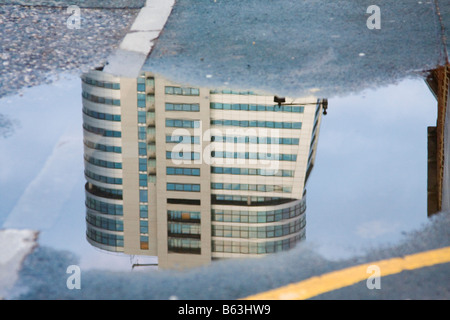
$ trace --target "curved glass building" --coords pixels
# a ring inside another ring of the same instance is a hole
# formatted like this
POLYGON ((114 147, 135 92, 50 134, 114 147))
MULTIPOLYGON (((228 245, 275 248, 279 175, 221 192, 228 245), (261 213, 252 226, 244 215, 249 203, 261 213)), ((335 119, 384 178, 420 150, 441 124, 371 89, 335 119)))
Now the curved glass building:
POLYGON ((157 255, 160 268, 190 267, 209 263, 212 259, 260 256, 289 249, 305 237, 306 182, 314 164, 321 118, 323 100, 312 97, 297 99, 286 98, 282 104, 274 103, 274 96, 259 95, 248 91, 215 90, 183 86, 155 76, 149 72, 141 72, 138 78, 117 77, 102 70, 94 70, 82 75, 83 120, 85 155, 87 240, 93 245, 101 249, 133 255, 157 255))
POLYGON ((124 251, 123 189, 122 142, 122 132, 120 90, 120 79, 97 70, 82 76, 83 118, 85 175, 87 181, 85 186, 86 204, 87 239, 94 246, 111 251, 124 251))

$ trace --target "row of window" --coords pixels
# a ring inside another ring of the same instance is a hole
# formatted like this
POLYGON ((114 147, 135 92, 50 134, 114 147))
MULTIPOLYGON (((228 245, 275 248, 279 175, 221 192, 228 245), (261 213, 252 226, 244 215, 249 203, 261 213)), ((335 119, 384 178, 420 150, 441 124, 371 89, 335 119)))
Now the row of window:
POLYGON ((212 241, 212 251, 219 253, 229 253, 252 254, 263 254, 279 252, 288 250, 294 247, 298 241, 302 240, 305 237, 302 235, 297 235, 289 239, 279 240, 278 241, 256 242, 229 241, 215 240, 212 241))
POLYGON ((200 185, 198 184, 191 184, 173 183, 167 183, 167 191, 177 191, 196 192, 200 192, 200 185))
POLYGON ((250 200, 251 203, 262 202, 275 202, 285 198, 273 197, 268 197, 248 196, 230 195, 226 195, 214 194, 213 196, 213 200, 224 201, 243 202, 247 202, 250 200))
POLYGON ((84 122, 83 127, 84 129, 89 132, 99 135, 107 137, 114 137, 119 138, 121 137, 121 133, 120 131, 116 131, 104 129, 103 128, 93 127, 85 123, 84 122))
POLYGON ((291 129, 301 129, 302 125, 302 122, 283 122, 256 120, 249 120, 251 121, 243 120, 228 120, 221 119, 217 120, 211 120, 211 125, 220 126, 227 126, 250 127, 259 127, 270 128, 291 129))
POLYGON ((94 199, 88 196, 86 198, 86 207, 88 208, 104 214, 113 215, 117 215, 122 216, 123 214, 123 205, 115 204, 108 203, 94 199))
POLYGON ((212 209, 212 221, 224 222, 247 223, 264 223, 275 222, 285 220, 296 217, 300 215, 305 212, 304 201, 302 205, 298 205, 294 207, 282 209, 263 211, 230 210, 212 209))
POLYGON ((210 109, 226 110, 249 111, 278 111, 283 112, 304 113, 304 106, 290 106, 282 105, 284 106, 270 105, 266 105, 244 104, 239 104, 217 103, 210 103, 210 109))
POLYGON ((101 97, 94 95, 91 94, 84 91, 82 93, 82 97, 86 99, 87 100, 97 103, 105 104, 107 105, 120 106, 120 99, 116 99, 110 98, 101 97))
POLYGON ((90 110, 85 107, 83 107, 83 112, 87 115, 93 118, 103 120, 120 122, 121 120, 121 115, 117 115, 113 114, 103 113, 90 110))
POLYGON ((176 152, 166 151, 166 159, 181 160, 199 160, 200 158, 200 153, 196 152, 176 152))
POLYGON ((200 144, 200 137, 198 136, 172 136, 166 135, 166 143, 177 143, 196 144, 200 144))
POLYGON ((264 144, 273 144, 294 145, 299 145, 299 138, 292 138, 270 137, 246 136, 212 136, 210 140, 214 142, 237 143, 241 143, 264 144))
POLYGON ((292 192, 292 187, 288 186, 278 185, 254 184, 227 183, 211 183, 211 189, 216 190, 231 190, 248 191, 269 192, 273 192, 288 193, 292 192))
POLYGON ((166 119, 165 124, 166 122, 166 127, 186 128, 200 128, 200 121, 198 120, 188 120, 170 119, 166 119))
POLYGON ((168 219, 169 221, 182 220, 196 220, 200 221, 201 216, 200 212, 186 211, 173 210, 169 210, 167 211, 168 219))
POLYGON ((93 157, 85 156, 85 160, 90 163, 97 166, 102 167, 114 169, 122 169, 122 163, 118 162, 112 162, 95 158, 93 157))
POLYGON ((112 146, 96 143, 86 140, 84 140, 84 144, 88 147, 92 149, 95 149, 100 151, 109 152, 120 153, 122 152, 122 148, 119 146, 112 146))
MULTIPOLYGON (((269 137, 245 136, 211 136, 211 141, 214 142, 237 143, 267 144, 299 145, 299 138, 291 138, 269 137)), ((200 144, 200 136, 172 136, 166 135, 166 143, 177 143, 196 144, 200 144)))
MULTIPOLYGON (((260 223, 273 222, 289 219, 297 216, 303 213, 306 209, 304 201, 294 207, 282 209, 265 211, 226 210, 218 209, 212 209, 212 220, 222 222, 260 223)), ((86 197, 86 207, 104 214, 115 215, 123 215, 123 206, 118 204, 112 204, 86 197)), ((169 220, 200 220, 200 212, 168 210, 167 212, 169 220)), ((140 218, 146 218, 148 214, 148 205, 140 205, 140 218)))
POLYGON ((123 190, 117 189, 113 189, 101 187, 94 185, 93 184, 89 190, 92 194, 97 195, 101 197, 104 197, 121 200, 123 195, 123 190))
POLYGON ((227 94, 244 95, 257 95, 252 91, 238 91, 226 89, 224 90, 211 90, 210 93, 213 94, 227 94))
POLYGON ((220 174, 224 174, 247 175, 270 176, 294 177, 294 170, 286 170, 282 169, 278 170, 264 169, 246 168, 230 167, 217 167, 211 166, 211 173, 220 174))
POLYGON ((200 169, 198 168, 190 168, 172 167, 167 167, 166 170, 166 174, 169 175, 179 175, 196 176, 200 176, 200 169))
POLYGON ((166 103, 165 106, 165 110, 168 111, 181 111, 196 112, 200 111, 200 109, 199 104, 180 104, 166 103))
MULTIPOLYGON (((140 249, 145 250, 149 250, 149 239, 148 235, 149 229, 148 224, 148 220, 141 220, 144 219, 148 219, 148 189, 139 189, 139 199, 140 203, 139 208, 140 213, 139 214, 141 219, 139 224, 140 240, 140 249)), ((139 173, 139 187, 148 187, 148 180, 147 171, 148 165, 147 158, 139 158, 138 163, 139 172, 146 172, 144 173, 139 173)), ((154 87, 154 79, 149 77, 148 82, 145 77, 139 77, 137 80, 137 88, 138 92, 145 92, 147 82, 154 87)), ((138 108, 145 108, 148 96, 143 93, 137 93, 137 104, 138 108)), ((138 109, 137 116, 138 124, 146 124, 147 120, 147 111, 138 109)), ((138 152, 140 156, 146 156, 148 147, 146 142, 138 142, 138 152)), ((146 140, 147 137, 146 126, 138 126, 138 140, 146 140)))
MULTIPOLYGON (((146 189, 148 185, 147 166, 148 163, 146 158, 138 158, 138 168, 140 172, 146 172, 144 173, 139 173, 139 186, 146 188, 139 190, 140 214, 140 218, 148 218, 148 196, 148 189, 146 189)), ((139 77, 137 80, 137 104, 138 108, 137 115, 137 120, 138 124, 146 124, 147 120, 147 111, 140 109, 146 107, 146 94, 141 92, 145 92, 146 88, 145 77, 139 77)), ((148 147, 146 142, 138 142, 138 152, 139 156, 146 156, 148 147)), ((145 126, 138 126, 138 140, 146 140, 147 135, 145 126)), ((148 249, 148 236, 141 235, 140 242, 140 249, 148 249)), ((140 233, 148 234, 148 222, 144 223, 142 219, 140 222, 140 233)))
POLYGON ((201 252, 201 243, 199 239, 187 238, 176 238, 169 237, 168 240, 168 251, 171 252, 176 252, 189 253, 200 254, 201 252))
POLYGON ((264 152, 257 153, 255 152, 236 152, 216 151, 212 151, 211 156, 215 158, 223 158, 246 159, 268 160, 291 161, 297 161, 297 155, 293 154, 275 154, 264 152))
POLYGON ((123 220, 109 219, 90 214, 89 213, 86 215, 86 219, 88 223, 96 227, 111 231, 118 231, 122 232, 124 230, 123 227, 123 220))
POLYGON ((174 95, 194 96, 199 96, 199 89, 195 88, 184 87, 166 86, 165 89, 165 94, 174 95))
POLYGON ((181 223, 173 222, 169 222, 168 225, 168 231, 171 236, 178 234, 189 235, 200 235, 201 231, 200 226, 200 224, 194 224, 190 223, 190 224, 181 223))
MULTIPOLYGON (((149 250, 149 245, 148 243, 149 239, 148 235, 149 229, 148 224, 148 220, 141 220, 144 219, 148 219, 148 189, 139 189, 139 199, 140 203, 139 208, 139 214, 141 219, 139 223, 140 241, 140 249, 145 250, 149 250)), ((146 124, 147 120, 147 111, 138 108, 142 108, 146 107, 147 95, 144 93, 137 93, 137 107, 138 105, 137 120, 138 124, 146 124)), ((148 187, 148 178, 147 173, 148 163, 147 158, 138 158, 138 168, 140 172, 146 172, 144 173, 139 173, 139 187, 148 187)), ((146 92, 146 80, 144 76, 137 79, 137 88, 138 92, 146 92)), ((148 147, 146 142, 138 142, 138 152, 139 156, 146 156, 148 147)), ((147 137, 146 126, 138 126, 138 140, 146 140, 147 137)), ((152 82, 154 87, 154 78, 152 82)))
POLYGON ((299 219, 284 225, 268 226, 258 227, 236 226, 216 225, 212 225, 212 236, 223 237, 235 238, 252 239, 262 239, 280 237, 289 235, 298 232, 305 227, 305 219, 299 219))
POLYGON ((98 243, 105 245, 116 247, 122 247, 124 246, 124 242, 123 235, 119 235, 104 233, 93 229, 88 227, 87 230, 87 237, 92 240, 98 243))
POLYGON ((105 176, 99 175, 88 170, 85 170, 85 175, 90 178, 97 181, 110 184, 114 184, 121 185, 123 182, 122 178, 109 177, 105 176))
POLYGON ((87 84, 94 86, 110 89, 119 90, 120 88, 120 83, 115 83, 97 80, 87 77, 82 77, 82 81, 87 84))

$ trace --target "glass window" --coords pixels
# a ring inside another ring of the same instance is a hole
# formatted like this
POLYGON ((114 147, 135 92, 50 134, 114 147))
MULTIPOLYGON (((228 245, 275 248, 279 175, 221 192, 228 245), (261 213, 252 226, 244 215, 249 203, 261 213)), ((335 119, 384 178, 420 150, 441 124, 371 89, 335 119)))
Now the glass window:
POLYGON ((148 233, 148 221, 145 220, 141 220, 140 223, 140 233, 148 233))
POLYGON ((141 140, 145 140, 146 138, 146 128, 143 126, 139 126, 138 129, 138 139, 141 140))
POLYGON ((139 195, 139 201, 142 202, 148 202, 148 194, 147 190, 140 190, 139 195))
POLYGON ((165 93, 168 94, 173 94, 174 92, 173 87, 166 86, 165 89, 165 93))
POLYGON ((148 206, 146 205, 140 205, 140 217, 143 218, 147 218, 148 216, 148 206))
POLYGON ((145 174, 139 174, 139 186, 147 186, 148 184, 147 179, 147 175, 145 174))
POLYGON ((138 111, 138 123, 142 123, 145 124, 146 122, 146 112, 144 111, 138 111))
POLYGON ((145 155, 147 154, 147 150, 146 143, 144 142, 139 142, 138 145, 138 149, 139 155, 145 155))
POLYGON ((137 104, 138 107, 142 108, 146 106, 146 101, 145 99, 143 100, 138 99, 137 104))
POLYGON ((141 92, 145 92, 145 83, 138 83, 137 86, 137 91, 141 92))

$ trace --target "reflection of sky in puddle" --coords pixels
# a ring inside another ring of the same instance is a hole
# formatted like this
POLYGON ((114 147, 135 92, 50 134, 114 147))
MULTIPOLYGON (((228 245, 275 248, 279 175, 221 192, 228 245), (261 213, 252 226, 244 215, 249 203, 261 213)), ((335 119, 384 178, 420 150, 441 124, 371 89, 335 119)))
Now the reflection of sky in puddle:
MULTIPOLYGON (((316 164, 307 187, 307 241, 321 246, 319 251, 328 258, 347 257, 360 247, 375 246, 399 239, 402 232, 416 229, 426 221, 426 164, 427 154, 426 127, 435 123, 436 115, 436 103, 422 79, 416 79, 354 95, 330 99, 328 115, 324 117, 321 129, 316 164)), ((62 77, 52 85, 39 86, 25 90, 22 95, 6 97, 0 100, 0 109, 2 113, 19 123, 10 137, 0 140, 0 193, 2 197, 2 206, 0 210, 0 222, 3 227, 36 229, 41 231, 39 243, 45 246, 72 251, 81 258, 81 267, 120 270, 131 270, 129 257, 99 251, 88 244, 85 238, 85 220, 81 98, 81 86, 79 77, 62 77)))

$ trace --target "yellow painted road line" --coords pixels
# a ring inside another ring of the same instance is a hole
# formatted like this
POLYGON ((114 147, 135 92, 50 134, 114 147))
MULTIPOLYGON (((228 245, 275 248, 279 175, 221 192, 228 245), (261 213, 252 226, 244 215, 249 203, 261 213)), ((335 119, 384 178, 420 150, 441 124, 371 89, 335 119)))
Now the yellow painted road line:
POLYGON ((380 277, 399 273, 405 270, 412 270, 444 263, 450 262, 450 247, 446 247, 438 249, 400 257, 377 261, 351 267, 341 270, 331 272, 323 275, 310 278, 303 281, 265 292, 244 298, 244 300, 299 300, 306 299, 331 291, 352 285, 368 279, 372 274, 367 272, 369 266, 377 266, 380 270, 380 277))

